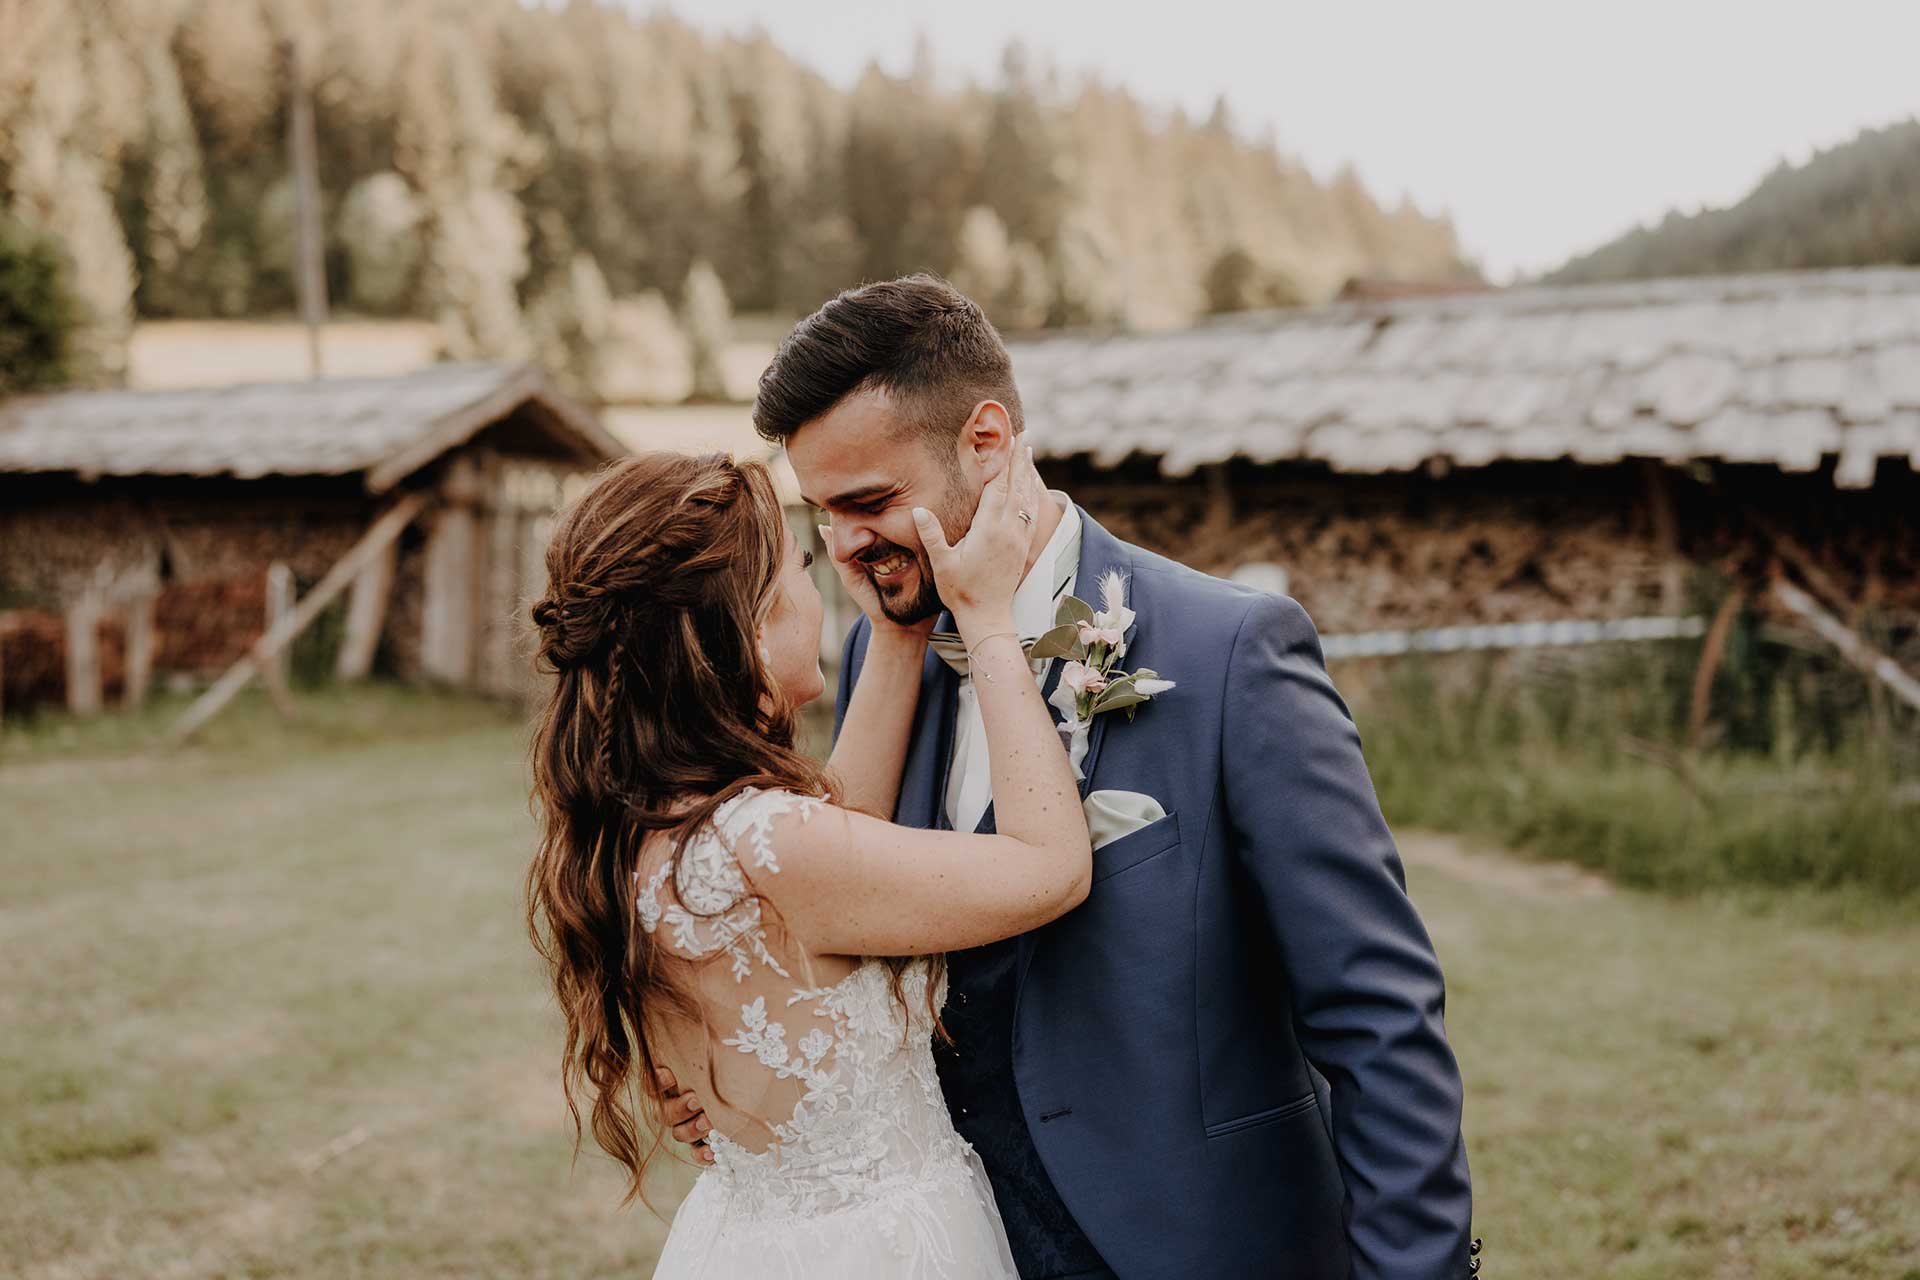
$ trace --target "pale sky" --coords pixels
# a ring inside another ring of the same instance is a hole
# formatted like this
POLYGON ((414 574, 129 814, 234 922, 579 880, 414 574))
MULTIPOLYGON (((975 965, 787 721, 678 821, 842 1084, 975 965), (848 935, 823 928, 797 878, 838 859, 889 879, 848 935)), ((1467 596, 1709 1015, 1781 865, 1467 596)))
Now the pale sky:
POLYGON ((1781 158, 1795 162, 1858 131, 1920 114, 1920 4, 1910 0, 1827 0, 1826 4, 1709 0, 1582 0, 1263 3, 1259 0, 1160 0, 1153 4, 1051 0, 676 0, 663 5, 631 0, 638 9, 665 7, 708 31, 745 31, 758 23, 786 50, 844 86, 875 58, 890 71, 906 69, 918 34, 926 33, 941 71, 991 81, 1007 41, 1016 39, 1067 74, 1093 71, 1153 104, 1184 107, 1198 118, 1223 94, 1242 133, 1275 127, 1282 147, 1323 176, 1350 161, 1376 196, 1391 204, 1407 192, 1423 210, 1451 212, 1466 250, 1497 280, 1549 267, 1671 209, 1731 204, 1781 158))

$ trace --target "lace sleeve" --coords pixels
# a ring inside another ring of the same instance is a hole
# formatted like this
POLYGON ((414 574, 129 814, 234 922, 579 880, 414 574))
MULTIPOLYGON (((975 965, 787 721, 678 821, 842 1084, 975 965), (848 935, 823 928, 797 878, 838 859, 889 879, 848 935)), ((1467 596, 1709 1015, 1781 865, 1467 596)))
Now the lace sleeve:
POLYGON ((782 790, 760 790, 749 788, 722 805, 714 814, 714 824, 722 840, 733 853, 737 864, 743 856, 752 870, 777 873, 779 869, 777 853, 773 846, 772 834, 774 821, 787 813, 796 813, 802 822, 807 822, 824 801, 782 790))
POLYGON ((789 972, 768 949, 760 900, 751 892, 746 872, 778 874, 779 866, 773 833, 775 820, 791 812, 806 822, 823 801, 785 791, 748 788, 718 807, 708 828, 696 833, 688 842, 675 879, 673 859, 665 859, 642 884, 636 869, 637 909, 643 929, 651 935, 665 924, 671 949, 688 958, 703 959, 725 952, 729 957, 735 981, 745 981, 756 961, 786 978, 789 972))

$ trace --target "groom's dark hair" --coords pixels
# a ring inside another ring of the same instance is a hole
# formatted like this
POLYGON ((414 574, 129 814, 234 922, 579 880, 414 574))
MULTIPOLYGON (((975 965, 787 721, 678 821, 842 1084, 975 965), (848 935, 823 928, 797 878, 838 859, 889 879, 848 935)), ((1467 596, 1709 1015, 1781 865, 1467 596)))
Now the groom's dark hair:
POLYGON ((919 274, 844 291, 793 327, 760 379, 752 417, 758 434, 779 444, 857 391, 882 389, 904 417, 904 427, 940 446, 953 440, 978 402, 991 398, 1004 406, 1016 433, 1023 429, 1022 411, 1009 357, 998 333, 979 306, 947 282, 930 274, 919 274))

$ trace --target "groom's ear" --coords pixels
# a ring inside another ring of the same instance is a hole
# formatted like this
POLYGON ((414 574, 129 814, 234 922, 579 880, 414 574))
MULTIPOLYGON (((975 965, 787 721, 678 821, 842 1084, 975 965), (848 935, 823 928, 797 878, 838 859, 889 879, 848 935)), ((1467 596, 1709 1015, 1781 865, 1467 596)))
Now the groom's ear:
POLYGON ((1011 457, 1015 434, 1008 411, 1000 402, 990 399, 977 402, 961 432, 958 445, 962 466, 976 483, 982 487, 998 476, 1011 457))

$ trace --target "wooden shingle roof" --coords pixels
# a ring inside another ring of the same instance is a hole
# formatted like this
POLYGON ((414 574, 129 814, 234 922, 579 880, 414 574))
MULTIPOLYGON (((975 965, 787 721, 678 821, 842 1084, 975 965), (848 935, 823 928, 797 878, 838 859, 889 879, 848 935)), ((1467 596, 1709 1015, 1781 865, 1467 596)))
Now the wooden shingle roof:
POLYGON ((1407 471, 1436 459, 1467 468, 1501 460, 1558 460, 1603 464, 1633 457, 1771 464, 1790 471, 1814 471, 1832 457, 1840 487, 1870 487, 1879 459, 1900 457, 1920 469, 1920 269, 1879 269, 1691 278, 1352 303, 1228 318, 1174 333, 1099 336, 1071 334, 1013 344, 1014 370, 1037 451, 1049 456, 1087 455, 1104 466, 1136 453, 1158 458, 1161 472, 1174 477, 1229 458, 1313 461, 1347 472, 1407 471))
POLYGON ((627 452, 586 410, 558 392, 536 368, 485 364, 448 364, 401 376, 258 384, 192 390, 65 392, 0 401, 0 473, 72 472, 88 477, 150 475, 239 477, 365 474, 368 488, 379 492, 508 415, 528 407, 555 444, 586 462, 606 461, 627 452))

